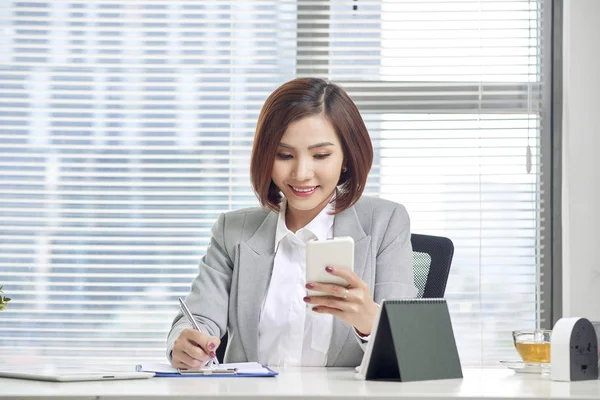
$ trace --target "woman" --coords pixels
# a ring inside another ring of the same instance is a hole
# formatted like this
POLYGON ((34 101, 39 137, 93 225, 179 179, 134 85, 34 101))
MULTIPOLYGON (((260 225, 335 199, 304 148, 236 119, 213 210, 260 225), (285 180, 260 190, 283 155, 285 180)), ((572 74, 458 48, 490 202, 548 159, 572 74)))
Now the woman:
POLYGON ((300 78, 286 83, 274 91, 265 102, 258 120, 250 167, 252 184, 262 207, 237 210, 220 215, 212 230, 212 238, 186 301, 203 332, 193 331, 181 313, 174 320, 168 339, 168 355, 174 368, 198 368, 213 357, 223 335, 229 333, 225 362, 257 361, 269 365, 335 366, 355 366, 361 363, 364 345, 368 339, 381 301, 385 298, 413 297, 417 292, 413 282, 409 219, 404 206, 378 198, 361 197, 373 159, 373 150, 368 132, 355 104, 341 88, 322 79, 300 78), (337 236, 351 236, 355 242, 355 258, 354 273, 331 265, 325 270, 350 282, 348 287, 305 281, 305 244, 312 239, 323 240, 337 236), (321 297, 306 297, 306 288, 328 293, 321 297), (316 315, 307 314, 307 303, 315 306, 316 315))

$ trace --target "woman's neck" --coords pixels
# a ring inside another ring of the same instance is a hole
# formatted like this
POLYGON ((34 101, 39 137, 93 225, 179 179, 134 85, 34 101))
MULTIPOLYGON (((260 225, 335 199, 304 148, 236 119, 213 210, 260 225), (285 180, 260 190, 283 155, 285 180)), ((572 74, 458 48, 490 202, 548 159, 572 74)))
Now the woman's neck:
POLYGON ((286 225, 289 230, 295 233, 298 230, 304 227, 310 223, 330 202, 333 195, 311 210, 298 210, 288 206, 286 209, 286 216, 285 214, 286 225))

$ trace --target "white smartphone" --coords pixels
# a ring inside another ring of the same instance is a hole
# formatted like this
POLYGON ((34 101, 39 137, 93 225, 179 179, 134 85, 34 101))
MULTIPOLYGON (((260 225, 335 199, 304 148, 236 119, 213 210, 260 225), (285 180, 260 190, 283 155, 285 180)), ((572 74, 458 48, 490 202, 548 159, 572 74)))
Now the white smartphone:
MULTIPOLYGON (((306 246, 306 283, 311 282, 334 283, 345 287, 348 286, 348 282, 327 272, 325 266, 332 266, 338 268, 346 268, 353 272, 354 264, 354 240, 350 237, 337 237, 335 238, 321 241, 313 240, 308 242, 306 246)), ((312 290, 308 290, 308 296, 322 296, 327 294, 312 290)), ((309 305, 310 309, 312 313, 312 305, 309 305)))

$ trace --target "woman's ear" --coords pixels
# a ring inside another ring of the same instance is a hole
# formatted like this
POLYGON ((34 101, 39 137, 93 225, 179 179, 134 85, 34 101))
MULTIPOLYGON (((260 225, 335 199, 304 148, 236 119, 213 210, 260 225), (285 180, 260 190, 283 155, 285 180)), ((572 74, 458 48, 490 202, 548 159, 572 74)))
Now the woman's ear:
POLYGON ((346 165, 343 165, 337 185, 341 185, 346 183, 348 179, 347 173, 348 171, 348 169, 346 165))

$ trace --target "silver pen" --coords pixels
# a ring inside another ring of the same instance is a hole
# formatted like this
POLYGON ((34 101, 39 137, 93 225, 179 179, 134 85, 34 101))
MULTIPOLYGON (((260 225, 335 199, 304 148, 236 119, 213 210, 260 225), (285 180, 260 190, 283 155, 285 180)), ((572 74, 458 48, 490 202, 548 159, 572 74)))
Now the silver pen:
MULTIPOLYGON (((198 331, 201 331, 197 323, 193 317, 187 306, 184 301, 180 298, 178 298, 180 306, 180 308, 182 312, 186 317, 194 329, 198 331)), ((214 366, 219 367, 220 365, 219 361, 216 357, 216 356, 211 358, 210 363, 214 366)))

